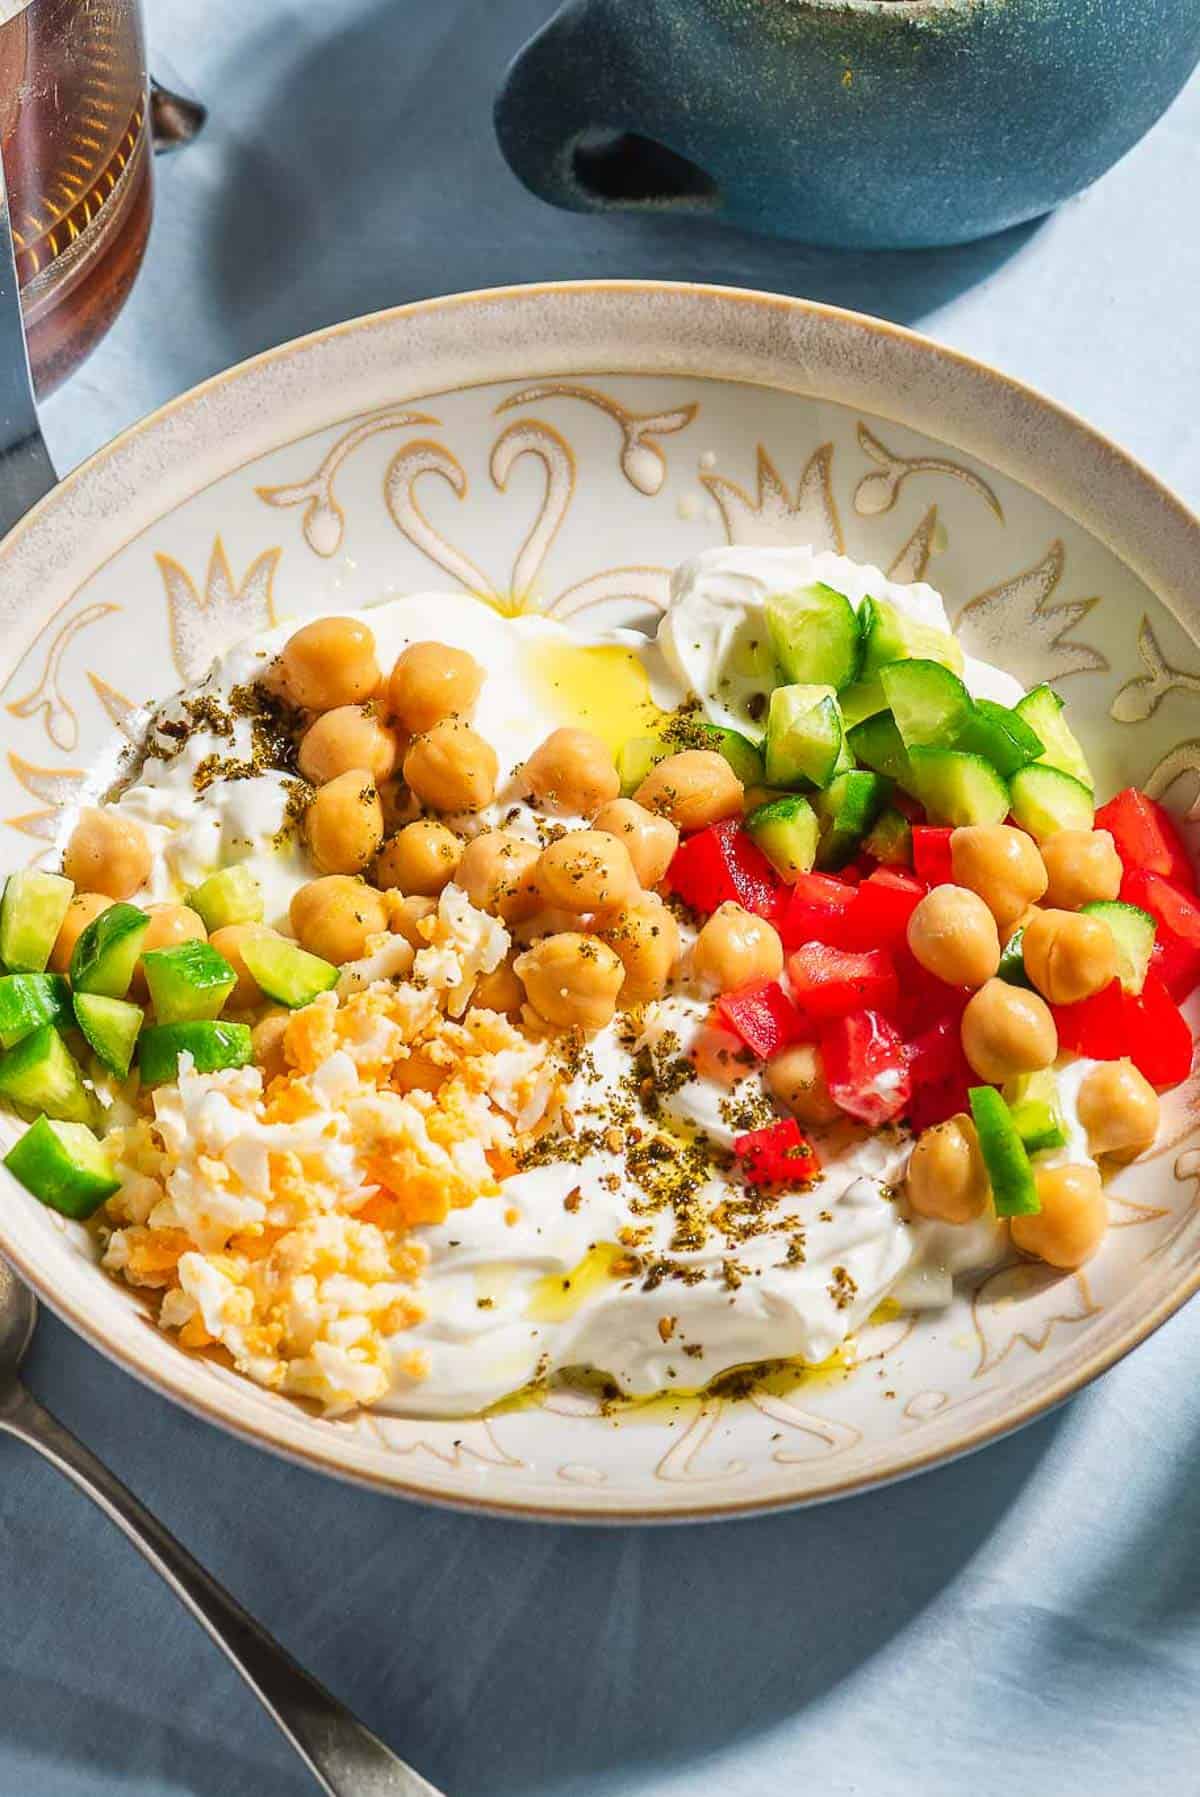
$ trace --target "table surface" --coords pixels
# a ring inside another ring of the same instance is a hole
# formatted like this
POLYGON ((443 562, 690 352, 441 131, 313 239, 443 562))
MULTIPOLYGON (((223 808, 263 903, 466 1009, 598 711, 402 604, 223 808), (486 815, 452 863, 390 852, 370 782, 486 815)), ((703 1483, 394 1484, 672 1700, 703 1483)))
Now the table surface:
MULTIPOLYGON (((890 1490, 811 1512, 699 1530, 574 1530, 468 1519, 363 1494, 274 1460, 178 1413, 44 1317, 28 1369, 31 1388, 96 1449, 297 1656, 452 1797, 796 1793, 1000 1797, 1019 1790, 1064 1797, 1197 1791, 1195 1715, 1200 1679, 1200 1488, 1191 1459, 1200 1438, 1200 1305, 1194 1305, 1102 1381, 1052 1417, 976 1457, 890 1490)), ((159 168, 158 213, 145 271, 114 333, 44 414, 60 469, 197 380, 282 339, 376 307, 458 289, 543 278, 643 275, 757 286, 837 302, 916 326, 1029 381, 1107 430, 1196 505, 1200 492, 1200 331, 1200 234, 1190 227, 1200 175, 1200 80, 1106 181, 1048 221, 960 251, 843 257, 687 223, 579 219, 541 207, 508 174, 490 132, 490 100, 509 55, 550 10, 549 0, 205 1, 152 0, 156 67, 181 76, 213 109, 203 140, 159 168)), ((0 1797, 304 1797, 312 1787, 232 1672, 125 1543, 65 1483, 13 1442, 0 1442, 0 1797)))

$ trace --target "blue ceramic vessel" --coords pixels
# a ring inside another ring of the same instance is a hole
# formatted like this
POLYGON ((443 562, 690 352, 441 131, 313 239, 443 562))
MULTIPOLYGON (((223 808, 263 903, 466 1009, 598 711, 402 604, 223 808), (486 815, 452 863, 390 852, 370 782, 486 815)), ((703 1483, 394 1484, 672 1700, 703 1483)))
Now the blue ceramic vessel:
POLYGON ((547 201, 576 210, 702 211, 756 230, 838 247, 914 247, 962 242, 1045 213, 1101 176, 1162 114, 1200 60, 1200 0, 569 0, 515 58, 496 103, 496 124, 503 152, 520 179, 547 201))

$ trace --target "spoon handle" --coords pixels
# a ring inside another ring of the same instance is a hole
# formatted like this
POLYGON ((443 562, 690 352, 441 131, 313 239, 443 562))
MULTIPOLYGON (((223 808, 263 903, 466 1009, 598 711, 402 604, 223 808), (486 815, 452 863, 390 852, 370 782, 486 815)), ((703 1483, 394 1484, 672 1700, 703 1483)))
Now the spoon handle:
POLYGON ((0 1409, 0 1427, 33 1447, 99 1506, 163 1578, 240 1673, 308 1767, 327 1797, 441 1797, 434 1787, 398 1759, 338 1701, 294 1661, 97 1458, 19 1385, 10 1404, 0 1409))

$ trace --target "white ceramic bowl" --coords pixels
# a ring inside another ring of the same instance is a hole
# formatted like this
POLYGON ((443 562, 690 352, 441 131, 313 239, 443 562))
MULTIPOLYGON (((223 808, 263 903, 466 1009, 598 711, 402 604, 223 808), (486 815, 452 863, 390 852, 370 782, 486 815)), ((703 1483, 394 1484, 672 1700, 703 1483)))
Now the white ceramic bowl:
MULTIPOLYGON (((1103 787, 1134 782, 1199 816, 1200 524, 1144 471, 1078 421, 1022 387, 908 332, 862 317, 761 294, 646 282, 534 287, 455 297, 366 318, 277 349, 194 390, 116 440, 47 498, 0 547, 0 693, 5 725, 0 860, 13 867, 43 854, 57 817, 129 707, 198 677, 217 648, 266 624, 443 584, 504 607, 533 606, 592 623, 653 619, 673 563, 712 542, 811 541, 940 587, 971 648, 1030 682, 1054 680, 1069 698, 1103 787)), ((393 1492, 531 1517, 638 1520, 715 1517, 830 1497, 909 1473, 998 1437, 1067 1396, 1159 1325, 1200 1284, 1200 1079, 1168 1098, 1160 1146, 1112 1187, 1112 1233, 1097 1261, 1074 1277, 1014 1264, 964 1290, 949 1315, 881 1322, 863 1332, 853 1373, 817 1376, 783 1398, 763 1390, 737 1402, 689 1399, 609 1419, 581 1396, 484 1420, 441 1423, 369 1416, 329 1422, 177 1347, 94 1262, 85 1233, 46 1211, 5 1175, 0 1190, 0 1248, 56 1311, 121 1365, 208 1419, 313 1466, 393 1492)))

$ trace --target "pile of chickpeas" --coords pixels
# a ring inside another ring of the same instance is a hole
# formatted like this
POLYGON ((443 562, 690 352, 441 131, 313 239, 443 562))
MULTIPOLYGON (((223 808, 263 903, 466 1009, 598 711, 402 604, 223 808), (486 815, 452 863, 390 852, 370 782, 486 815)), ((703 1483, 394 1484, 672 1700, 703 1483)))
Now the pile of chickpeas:
MULTIPOLYGON (((979 1080, 994 1084, 1049 1068, 1059 1052, 1052 1006, 1078 1003, 1105 989, 1118 974, 1117 946, 1103 918, 1079 914, 1080 905, 1118 898, 1123 869, 1109 832, 1064 830, 1038 846, 1027 833, 1007 825, 959 827, 950 838, 954 882, 936 886, 917 904, 908 925, 908 944, 917 962, 941 980, 973 991, 962 1016, 962 1048, 979 1080), (1029 989, 997 978, 1003 947, 1018 930, 1029 989)), ((1079 1266, 1095 1251, 1107 1229, 1107 1208, 1099 1172, 1092 1163, 1034 1164, 1041 1213, 1011 1220, 1011 1238, 1019 1248, 1064 1269, 1079 1266)), ((966 1223, 984 1215, 990 1200, 990 1187, 973 1120, 963 1113, 922 1133, 912 1152, 905 1187, 913 1211, 948 1223, 966 1223)), ((1126 1060, 1094 1067, 1079 1087, 1078 1110, 1092 1156, 1128 1161, 1153 1144, 1159 1121, 1159 1098, 1144 1076, 1126 1060)))
MULTIPOLYGON (((614 760, 603 740, 584 729, 558 728, 529 756, 520 774, 520 788, 546 816, 585 820, 540 846, 504 828, 478 828, 475 818, 498 796, 498 755, 471 722, 485 677, 483 668, 463 650, 432 641, 410 644, 385 677, 368 626, 337 616, 310 623, 288 639, 270 676, 288 702, 309 718, 297 751, 300 770, 315 790, 303 822, 308 850, 320 873, 291 900, 290 926, 303 947, 338 966, 365 956, 370 938, 390 930, 423 947, 422 925, 450 880, 509 929, 515 944, 506 962, 478 983, 473 1002, 516 1016, 526 1005, 545 1025, 598 1031, 618 1009, 661 996, 682 958, 678 925, 658 892, 680 835, 742 813, 747 795, 728 762, 715 751, 689 749, 657 763, 631 797, 622 797, 614 760)), ((1122 867, 1108 832, 1063 831, 1040 846, 1020 829, 999 825, 959 828, 951 836, 953 882, 935 887, 916 905, 907 930, 916 961, 939 979, 972 992, 961 1019, 963 1053, 980 1080, 995 1084, 1052 1066, 1059 1050, 1051 1005, 1076 1003, 1105 988, 1117 974, 1116 946, 1107 925, 1078 907, 1118 896, 1122 867), (997 978, 1003 946, 1018 929, 1031 990, 997 978)), ((64 869, 77 888, 55 946, 51 967, 64 972, 81 929, 109 904, 137 893, 150 877, 150 848, 138 824, 112 809, 85 811, 66 849, 64 869)), ((914 1147, 905 1184, 913 1212, 963 1224, 985 1214, 991 1193, 973 1122, 963 1113, 923 1133, 914 1147)), ((1016 1245, 1060 1267, 1077 1266, 1099 1245, 1107 1211, 1094 1165, 1038 1166, 1041 1214, 1011 1223, 1016 1245)), ((1093 1069, 1079 1091, 1079 1112, 1093 1155, 1129 1160, 1151 1145, 1158 1125, 1158 1096, 1129 1062, 1093 1069)), ((706 988, 720 993, 781 975, 785 948, 772 924, 732 902, 706 920, 691 951, 691 972, 706 988)), ((771 1058, 764 1069, 767 1088, 802 1124, 823 1125, 838 1117, 817 1045, 801 1043, 771 1058)), ((206 936, 202 919, 184 904, 151 905, 147 950, 206 936)), ((251 923, 214 931, 211 940, 239 975, 231 1006, 248 1010, 264 1000, 240 952, 251 923)), ((698 1049, 697 1069, 731 1083, 747 1071, 735 1040, 712 1030, 698 1049)), ((264 1063, 277 1050, 280 1016, 262 1020, 254 1038, 264 1063)))

